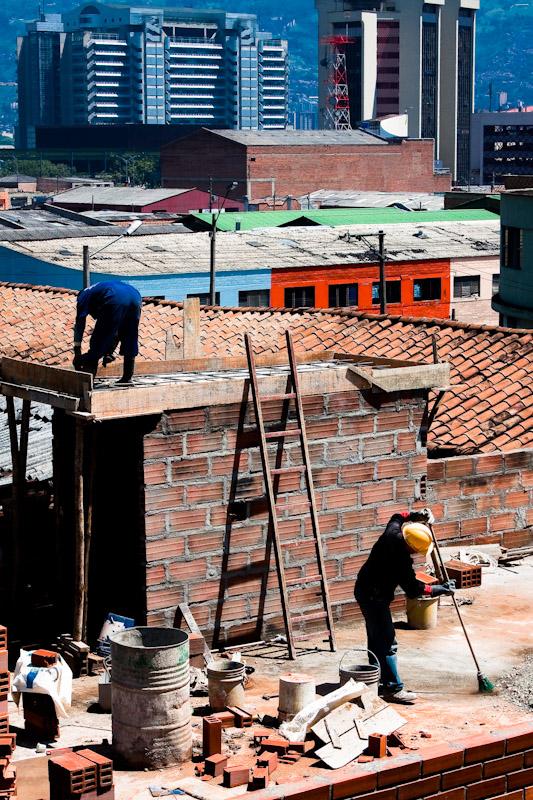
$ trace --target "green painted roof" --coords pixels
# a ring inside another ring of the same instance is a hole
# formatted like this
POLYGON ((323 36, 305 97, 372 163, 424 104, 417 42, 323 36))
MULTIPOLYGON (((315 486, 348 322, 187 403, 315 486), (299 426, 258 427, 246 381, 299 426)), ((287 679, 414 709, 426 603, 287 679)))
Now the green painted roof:
MULTIPOLYGON (((351 225, 437 222, 470 221, 495 221, 499 219, 498 215, 484 209, 462 209, 431 211, 406 211, 396 208, 362 208, 352 209, 341 208, 305 211, 228 212, 220 215, 217 224, 218 231, 235 231, 239 221, 241 230, 245 231, 259 228, 298 225, 346 226, 351 225)), ((188 216, 193 226, 207 230, 211 225, 211 215, 207 213, 195 213, 188 216)))

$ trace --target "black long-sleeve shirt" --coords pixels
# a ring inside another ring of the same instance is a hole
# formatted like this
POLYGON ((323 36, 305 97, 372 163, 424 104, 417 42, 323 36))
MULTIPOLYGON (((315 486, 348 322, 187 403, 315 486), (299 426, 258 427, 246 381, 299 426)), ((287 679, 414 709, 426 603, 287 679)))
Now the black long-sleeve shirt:
POLYGON ((425 585, 420 581, 416 577, 411 555, 402 534, 402 525, 411 518, 397 514, 391 517, 383 533, 374 545, 367 560, 359 572, 355 586, 355 595, 357 600, 371 600, 391 603, 396 589, 399 585, 409 598, 415 598, 424 594, 425 585))

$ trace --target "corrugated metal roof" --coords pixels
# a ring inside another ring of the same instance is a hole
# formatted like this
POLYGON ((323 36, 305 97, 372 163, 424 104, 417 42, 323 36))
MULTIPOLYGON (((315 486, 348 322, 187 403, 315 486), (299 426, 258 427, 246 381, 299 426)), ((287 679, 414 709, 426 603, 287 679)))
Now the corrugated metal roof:
MULTIPOLYGON (((403 216, 410 221, 403 224, 370 224, 335 227, 326 226, 258 229, 249 231, 221 233, 217 238, 217 270, 239 272, 264 269, 322 266, 376 262, 375 256, 364 242, 357 239, 358 235, 384 230, 386 253, 388 261, 413 261, 447 258, 467 258, 498 255, 500 244, 500 222, 498 217, 490 214, 478 221, 452 221, 411 223, 414 213, 403 216)), ((125 237, 90 260, 94 273, 126 277, 206 273, 210 269, 210 237, 208 232, 125 237)), ((81 239, 50 239, 42 241, 4 242, 4 246, 44 261, 81 271, 81 246, 87 244, 91 252, 101 245, 101 239, 85 237, 81 239)))
MULTIPOLYGON (((412 212, 396 208, 338 208, 304 211, 230 212, 219 215, 217 226, 219 230, 236 231, 238 223, 242 231, 291 225, 309 225, 342 226, 364 224, 414 224, 432 222, 452 223, 457 222, 499 221, 498 215, 483 209, 462 209, 412 212)), ((188 216, 194 221, 198 221, 208 230, 211 226, 211 215, 207 213, 194 213, 188 216)))
MULTIPOLYGON (((40 481, 52 479, 52 409, 48 406, 32 402, 28 446, 27 479, 40 481)), ((12 476, 12 467, 9 431, 5 397, 0 394, 0 485, 11 484, 12 476)), ((17 419, 20 420, 21 403, 16 399, 17 419)))
POLYGON ((281 130, 243 131, 219 129, 212 129, 212 133, 246 146, 281 146, 338 145, 374 145, 387 146, 388 142, 363 130, 357 129, 348 131, 322 130, 281 130))
POLYGON ((414 211, 425 210, 437 211, 444 208, 444 196, 426 193, 415 193, 361 192, 350 190, 321 190, 301 196, 299 200, 302 209, 318 209, 326 207, 361 208, 377 208, 396 207, 414 211))
POLYGON ((104 204, 129 206, 130 205, 145 205, 157 202, 192 191, 191 189, 146 189, 138 187, 76 187, 53 195, 53 202, 58 205, 66 202, 74 204, 91 204, 100 205, 104 204))

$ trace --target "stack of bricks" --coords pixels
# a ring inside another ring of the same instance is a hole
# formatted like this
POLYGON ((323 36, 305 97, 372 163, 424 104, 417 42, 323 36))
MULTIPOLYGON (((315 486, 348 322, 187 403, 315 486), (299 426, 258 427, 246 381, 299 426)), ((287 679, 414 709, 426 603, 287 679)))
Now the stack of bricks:
MULTIPOLYGON (((163 414, 154 430, 144 436, 144 449, 147 623, 151 625, 173 625, 177 603, 186 602, 204 633, 219 629, 221 642, 233 634, 257 636, 257 619, 265 570, 265 548, 268 519, 267 506, 256 501, 264 492, 259 450, 251 445, 256 438, 252 409, 247 406, 244 433, 240 433, 241 404, 205 407, 163 414), (223 570, 232 577, 224 586, 224 603, 220 608, 221 576, 223 570), (237 487, 232 486, 232 473, 238 467, 237 487), (235 503, 244 515, 234 518, 235 503), (226 545, 229 552, 227 563, 222 560, 226 545)), ((303 397, 303 401, 330 595, 336 621, 353 618, 358 612, 353 599, 354 578, 392 514, 412 506, 416 500, 425 505, 426 466, 425 431, 426 393, 420 390, 396 395, 353 391, 303 397)), ((309 585, 308 577, 316 573, 316 551, 309 529, 309 515, 301 474, 281 475, 278 498, 279 529, 286 557, 286 577, 290 581, 289 602, 292 609, 320 607, 316 586, 309 585)), ((283 628, 277 574, 272 563, 263 613, 267 635, 283 628)), ((263 404, 266 424, 280 424, 282 402, 268 401, 263 404)), ((287 442, 283 466, 301 464, 301 452, 298 442, 287 442)))
POLYGON ((89 749, 85 749, 77 752, 67 753, 51 757, 48 765, 50 788, 50 800, 114 800, 113 771, 113 765, 111 760, 89 749))
POLYGON ((16 770, 11 761, 16 742, 16 735, 9 732, 8 696, 10 687, 10 675, 8 665, 7 634, 7 629, 0 625, 0 800, 13 800, 16 796, 16 770))
MULTIPOLYGON (((59 721, 56 714, 55 705, 51 697, 44 694, 25 691, 22 696, 26 732, 40 741, 53 741, 59 737, 59 721)), ((53 651, 41 649, 31 652, 31 666, 37 669, 52 667, 57 662, 58 654, 53 651)))

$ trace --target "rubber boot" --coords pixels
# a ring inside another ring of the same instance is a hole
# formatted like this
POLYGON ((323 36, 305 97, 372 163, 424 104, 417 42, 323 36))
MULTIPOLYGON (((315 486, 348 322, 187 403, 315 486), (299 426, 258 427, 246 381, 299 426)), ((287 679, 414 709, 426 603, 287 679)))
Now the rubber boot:
POLYGON ((124 356, 124 360, 123 369, 123 374, 121 378, 116 383, 123 385, 127 385, 132 383, 132 378, 134 373, 135 357, 124 356))

